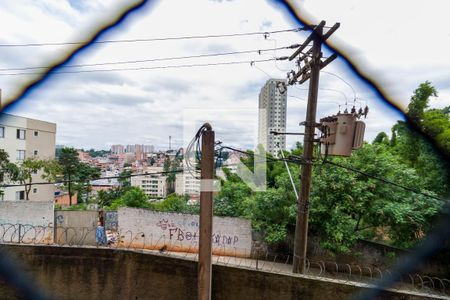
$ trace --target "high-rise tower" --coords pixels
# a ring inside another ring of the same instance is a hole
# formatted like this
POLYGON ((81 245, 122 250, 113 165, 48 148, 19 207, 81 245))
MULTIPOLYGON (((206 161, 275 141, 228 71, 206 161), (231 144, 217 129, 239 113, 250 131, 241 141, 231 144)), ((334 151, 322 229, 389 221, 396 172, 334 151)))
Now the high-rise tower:
POLYGON ((271 131, 282 132, 286 132, 286 116, 287 96, 287 92, 281 94, 277 87, 277 84, 285 81, 280 79, 269 79, 262 88, 259 95, 259 108, 258 143, 264 146, 266 151, 277 157, 280 149, 285 151, 286 145, 286 137, 284 134, 280 135, 276 135, 270 134, 271 131))

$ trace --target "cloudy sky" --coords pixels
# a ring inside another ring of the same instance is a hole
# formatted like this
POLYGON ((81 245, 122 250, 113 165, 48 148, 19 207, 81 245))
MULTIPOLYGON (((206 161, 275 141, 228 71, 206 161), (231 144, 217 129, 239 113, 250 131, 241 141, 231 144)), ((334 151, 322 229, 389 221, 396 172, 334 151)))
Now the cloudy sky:
MULTIPOLYGON (((294 68, 293 63, 271 61, 206 67, 109 71, 53 75, 24 99, 9 106, 6 112, 57 123, 57 144, 88 148, 107 149, 113 144, 153 144, 159 149, 167 149, 169 134, 175 146, 180 146, 194 134, 194 127, 204 121, 210 121, 216 130, 216 135, 224 144, 245 148, 254 146, 256 138, 258 92, 268 78, 285 78, 287 72, 294 68)), ((450 106, 450 34, 447 13, 449 8, 445 1, 386 0, 374 1, 340 0, 305 0, 296 2, 296 7, 303 16, 314 24, 323 19, 330 25, 340 21, 341 27, 330 40, 332 44, 351 56, 362 70, 376 80, 400 106, 405 107, 413 90, 424 80, 430 80, 439 91, 439 96, 431 102, 434 107, 450 106)), ((94 29, 111 20, 131 1, 103 0, 18 0, 0 2, 0 85, 4 102, 12 97, 37 74, 24 75, 25 72, 38 72, 43 69, 16 70, 22 68, 45 67, 72 49, 73 45, 53 45, 38 47, 13 47, 4 45, 39 43, 56 43, 86 40, 94 29)), ((295 28, 299 25, 288 15, 283 7, 273 1, 248 0, 244 1, 169 1, 154 2, 133 15, 101 39, 120 40, 274 31, 295 28)), ((71 65, 117 63, 87 67, 65 68, 59 71, 69 71, 164 67, 168 66, 262 60, 289 55, 293 50, 268 51, 258 54, 257 50, 287 46, 301 42, 308 36, 303 31, 273 34, 186 40, 122 43, 101 43, 93 45, 76 56, 71 65), (191 59, 121 64, 117 62, 229 52, 255 50, 252 53, 191 59)), ((350 72, 342 60, 336 60, 321 73, 318 118, 337 112, 339 104, 344 110, 346 100, 350 107, 357 96, 357 107, 367 104, 371 110, 367 120, 366 140, 371 141, 378 132, 387 131, 401 116, 377 98, 371 89, 350 72)), ((290 87, 288 94, 288 131, 303 131, 298 125, 304 118, 308 85, 290 87)), ((296 137, 288 136, 288 146, 296 142, 296 137)))

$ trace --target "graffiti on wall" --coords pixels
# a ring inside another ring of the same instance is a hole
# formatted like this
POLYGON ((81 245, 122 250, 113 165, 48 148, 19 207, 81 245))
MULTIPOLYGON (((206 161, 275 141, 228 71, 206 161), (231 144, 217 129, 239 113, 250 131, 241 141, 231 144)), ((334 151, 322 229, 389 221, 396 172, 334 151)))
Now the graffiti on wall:
MULTIPOLYGON (((198 252, 199 234, 199 220, 198 215, 168 213, 164 213, 141 209, 127 208, 120 208, 118 212, 118 221, 121 241, 124 246, 131 247, 140 247, 150 249, 162 249, 171 251, 198 252)), ((249 256, 251 250, 251 226, 250 221, 238 218, 234 218, 214 217, 213 224, 212 245, 214 254, 249 256)))
MULTIPOLYGON (((198 232, 199 226, 198 222, 194 221, 190 222, 187 227, 193 228, 190 230, 182 230, 175 222, 168 219, 163 218, 156 223, 156 226, 162 228, 160 229, 164 231, 168 231, 168 235, 170 240, 174 240, 181 241, 185 240, 188 241, 198 241, 198 232)), ((212 243, 219 245, 228 245, 237 246, 239 239, 239 237, 235 235, 229 235, 217 233, 212 233, 212 243)))
POLYGON ((118 215, 117 211, 106 211, 105 214, 105 228, 106 230, 110 230, 117 231, 118 227, 118 215))

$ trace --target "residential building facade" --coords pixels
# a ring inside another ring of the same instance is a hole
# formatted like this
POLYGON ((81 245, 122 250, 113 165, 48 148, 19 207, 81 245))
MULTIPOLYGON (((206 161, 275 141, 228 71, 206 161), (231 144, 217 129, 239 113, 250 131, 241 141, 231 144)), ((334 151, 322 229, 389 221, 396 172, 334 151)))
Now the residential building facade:
POLYGON ((131 186, 135 186, 139 187, 151 198, 165 198, 167 195, 167 177, 158 173, 163 171, 163 167, 149 167, 144 170, 149 175, 135 176, 131 177, 131 186))
POLYGON ((124 153, 152 153, 154 152, 154 146, 152 145, 145 145, 141 144, 127 145, 126 146, 118 144, 119 145, 112 145, 111 148, 111 153, 117 155, 124 153))
POLYGON ((180 173, 176 174, 175 191, 176 194, 181 195, 187 195, 191 197, 189 198, 197 198, 200 194, 200 179, 194 176, 188 172, 183 172, 185 173, 180 173))
POLYGON ((125 147, 122 145, 112 145, 111 148, 111 153, 116 155, 121 154, 125 152, 125 147))
MULTIPOLYGON (((0 149, 5 150, 9 156, 9 160, 13 163, 19 164, 27 158, 33 157, 39 159, 55 159, 55 153, 56 124, 47 122, 8 114, 0 113, 0 149)), ((29 200, 34 201, 53 201, 55 192, 55 186, 50 184, 48 185, 40 185, 32 186, 29 196, 29 200)), ((25 200, 25 189, 22 185, 15 187, 8 187, 4 189, 4 194, 1 200, 11 201, 16 200, 25 200)), ((42 182, 42 172, 38 172, 32 176, 32 182, 42 182)))
POLYGON ((272 131, 283 133, 286 131, 287 92, 281 94, 277 87, 280 82, 284 82, 284 80, 278 79, 269 79, 262 88, 259 95, 258 135, 258 144, 263 146, 266 151, 278 158, 279 150, 285 150, 286 146, 286 138, 285 134, 275 135, 269 133, 272 131))

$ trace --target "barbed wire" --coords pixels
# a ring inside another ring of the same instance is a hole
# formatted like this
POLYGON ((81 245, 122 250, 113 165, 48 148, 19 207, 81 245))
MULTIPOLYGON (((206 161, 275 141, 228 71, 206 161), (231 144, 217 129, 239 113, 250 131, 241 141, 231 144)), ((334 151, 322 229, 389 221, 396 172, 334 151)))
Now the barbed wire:
MULTIPOLYGON (((164 234, 155 236, 144 231, 135 231, 118 226, 117 230, 106 230, 107 244, 103 245, 96 242, 96 227, 75 227, 55 225, 51 223, 47 225, 38 225, 11 223, 0 224, 0 244, 49 245, 60 247, 91 247, 128 250, 139 250, 149 254, 168 256, 198 261, 198 249, 199 245, 197 240, 179 240, 168 237, 164 234)), ((292 266, 293 256, 282 254, 272 253, 263 247, 259 241, 252 241, 250 247, 241 248, 223 243, 213 243, 212 251, 213 255, 212 263, 216 264, 281 274, 292 275, 292 266)), ((328 279, 349 284, 364 284, 371 288, 376 281, 391 275, 390 270, 375 266, 323 260, 306 259, 304 274, 328 279)), ((396 292, 411 291, 421 293, 425 295, 439 295, 450 296, 450 280, 430 275, 412 273, 403 275, 393 288, 396 292)))

